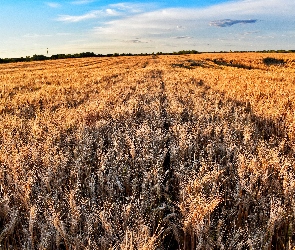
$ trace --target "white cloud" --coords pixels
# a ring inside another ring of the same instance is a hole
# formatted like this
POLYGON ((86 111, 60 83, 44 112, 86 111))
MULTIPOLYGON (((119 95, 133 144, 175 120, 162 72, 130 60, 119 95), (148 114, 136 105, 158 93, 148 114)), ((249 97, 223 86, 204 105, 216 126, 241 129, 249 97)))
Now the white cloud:
POLYGON ((112 8, 116 9, 116 10, 125 12, 134 14, 149 11, 156 8, 157 7, 155 4, 151 3, 147 4, 141 3, 142 4, 137 3, 125 2, 121 2, 123 3, 110 4, 109 7, 112 8))
POLYGON ((95 11, 92 11, 87 13, 83 15, 79 15, 75 16, 71 15, 60 15, 57 19, 58 21, 67 22, 78 22, 97 18, 103 15, 103 12, 99 10, 95 11))
MULTIPOLYGON (((258 49, 268 48, 265 40, 260 40, 259 35, 267 36, 269 33, 282 32, 282 28, 277 21, 289 23, 294 20, 293 11, 295 8, 295 1, 291 0, 240 0, 220 4, 203 8, 171 8, 154 10, 126 16, 111 21, 107 21, 102 25, 94 29, 94 33, 101 37, 106 37, 116 47, 124 46, 116 39, 119 37, 123 40, 131 40, 136 37, 140 37, 145 40, 149 40, 149 46, 142 44, 142 49, 157 51, 157 49, 164 51, 171 51, 171 49, 182 49, 213 50, 227 50, 232 47, 233 49, 240 50, 246 49, 253 50, 254 47, 258 49), (230 27, 227 29, 217 29, 213 26, 222 27, 230 27), (250 25, 237 26, 233 24, 248 24, 250 25), (254 33, 253 28, 256 30, 254 33)), ((269 41, 269 48, 273 48, 271 44, 280 44, 281 47, 287 48, 291 46, 284 41, 277 41, 269 41)), ((286 33, 291 28, 289 24, 289 27, 284 27, 286 33)), ((134 49, 131 45, 124 48, 134 49)))
POLYGON ((68 22, 72 23, 79 22, 92 19, 97 19, 107 17, 111 17, 122 16, 123 14, 114 9, 106 8, 108 9, 101 10, 97 10, 91 11, 85 14, 81 15, 60 15, 57 19, 57 21, 68 22))
POLYGON ((61 7, 61 4, 54 2, 46 2, 45 4, 50 7, 53 8, 57 8, 61 7))
MULTIPOLYGON (((155 5, 151 4, 145 4, 123 3, 118 3, 116 4, 112 4, 105 6, 105 7, 98 10, 94 10, 81 15, 60 15, 57 19, 57 21, 68 22, 78 22, 87 20, 92 19, 96 19, 108 17, 124 17, 137 14, 142 13, 150 9, 155 7, 155 5)), ((74 4, 80 4, 85 3, 91 1, 75 1, 71 3, 74 4)))
POLYGON ((266 44, 277 44, 288 49, 291 45, 286 44, 286 40, 281 42, 278 37, 282 36, 275 36, 276 41, 261 39, 264 37, 280 32, 284 29, 284 34, 293 30, 291 23, 294 19, 295 0, 236 0, 203 8, 173 8, 159 9, 154 5, 127 3, 120 3, 108 5, 100 10, 95 10, 79 16, 64 15, 59 17, 59 21, 72 22, 77 22, 95 18, 99 20, 100 27, 94 27, 92 31, 92 39, 103 48, 108 48, 108 51, 122 50, 117 52, 133 51, 138 52, 166 51, 186 49, 207 50, 210 48, 213 50, 226 50, 230 48, 235 50, 272 48, 266 44), (285 27, 279 26, 283 22, 289 25, 285 27), (229 27, 226 29, 219 29, 216 27, 229 27), (248 25, 233 25, 235 24, 250 24, 248 25))
POLYGON ((33 33, 29 33, 27 34, 26 34, 22 37, 27 38, 39 38, 46 37, 50 37, 53 35, 49 34, 39 34, 33 33))
POLYGON ((110 16, 120 16, 121 14, 121 13, 114 9, 109 8, 105 10, 105 13, 110 16))
POLYGON ((83 5, 88 4, 94 2, 94 0, 78 0, 76 1, 72 1, 71 4, 76 5, 83 5))

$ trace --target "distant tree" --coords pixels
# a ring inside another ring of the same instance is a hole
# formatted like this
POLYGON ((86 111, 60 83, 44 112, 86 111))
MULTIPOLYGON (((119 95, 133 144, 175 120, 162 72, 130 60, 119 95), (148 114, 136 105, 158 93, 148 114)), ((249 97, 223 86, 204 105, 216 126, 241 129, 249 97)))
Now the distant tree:
POLYGON ((32 60, 34 61, 47 60, 48 58, 46 56, 42 55, 35 55, 37 54, 33 55, 32 60))
POLYGON ((96 57, 96 54, 92 52, 82 52, 81 54, 80 52, 80 57, 96 57))

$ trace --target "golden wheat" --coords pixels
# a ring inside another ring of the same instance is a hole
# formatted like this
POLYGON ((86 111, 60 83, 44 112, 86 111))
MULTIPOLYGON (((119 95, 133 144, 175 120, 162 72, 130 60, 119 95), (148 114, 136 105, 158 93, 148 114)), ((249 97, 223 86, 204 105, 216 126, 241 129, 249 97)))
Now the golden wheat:
POLYGON ((295 245, 295 154, 295 58, 293 54, 216 53, 192 55, 72 59, 38 62, 4 64, 0 66, 0 249, 277 249, 292 249, 295 245))

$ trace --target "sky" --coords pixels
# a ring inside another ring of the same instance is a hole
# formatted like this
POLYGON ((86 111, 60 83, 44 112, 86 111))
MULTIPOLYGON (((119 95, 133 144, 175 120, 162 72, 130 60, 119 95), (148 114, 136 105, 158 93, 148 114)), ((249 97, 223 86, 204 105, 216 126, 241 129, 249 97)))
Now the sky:
POLYGON ((147 1, 82 0, 54 1, 0 0, 0 58, 22 57, 35 55, 70 54, 85 52, 93 52, 98 54, 119 53, 137 53, 170 52, 185 50, 209 51, 265 50, 276 49, 295 50, 295 0, 191 0, 187 1, 175 0, 147 1))

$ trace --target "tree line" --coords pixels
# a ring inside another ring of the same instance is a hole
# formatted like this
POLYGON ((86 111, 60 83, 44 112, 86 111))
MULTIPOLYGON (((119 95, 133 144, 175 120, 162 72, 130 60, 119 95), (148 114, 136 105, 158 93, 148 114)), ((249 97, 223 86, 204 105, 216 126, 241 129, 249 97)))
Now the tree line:
POLYGON ((178 52, 168 53, 159 52, 155 53, 144 53, 136 54, 130 53, 126 53, 100 54, 96 54, 93 52, 86 52, 71 54, 57 54, 49 56, 50 57, 43 55, 36 55, 17 58, 0 58, 0 63, 22 62, 38 61, 51 60, 63 59, 72 58, 76 58, 97 57, 107 57, 128 56, 135 56, 142 55, 140 56, 149 55, 163 55, 184 54, 196 54, 201 53, 195 50, 183 50, 178 52))
MULTIPOLYGON (((63 59, 72 58, 76 58, 97 57, 107 57, 128 56, 135 56, 162 55, 173 55, 194 54, 200 54, 203 52, 199 52, 195 50, 180 50, 182 51, 168 53, 164 52, 150 53, 144 53, 136 54, 130 53, 126 53, 100 54, 96 54, 93 52, 86 52, 71 54, 57 54, 49 56, 50 57, 43 55, 36 55, 17 58, 0 58, 0 63, 22 62, 38 61, 51 60, 63 59)), ((264 50, 262 51, 229 51, 209 52, 212 53, 232 53, 230 52, 237 53, 251 52, 264 53, 295 53, 295 50, 264 50)))

